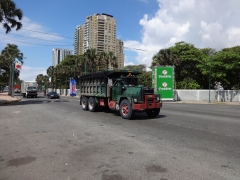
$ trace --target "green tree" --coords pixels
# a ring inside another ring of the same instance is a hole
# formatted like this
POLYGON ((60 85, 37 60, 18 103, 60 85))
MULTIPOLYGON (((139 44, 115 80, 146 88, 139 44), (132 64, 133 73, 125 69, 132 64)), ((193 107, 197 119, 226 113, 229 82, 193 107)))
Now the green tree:
POLYGON ((13 87, 12 86, 12 82, 11 84, 12 78, 12 71, 15 71, 15 67, 13 70, 12 68, 12 64, 14 59, 17 58, 22 58, 23 56, 23 55, 18 48, 18 46, 13 44, 7 44, 7 45, 1 52, 0 59, 1 63, 0 64, 2 64, 9 69, 8 74, 9 80, 8 82, 9 86, 9 90, 10 90, 8 94, 8 95, 12 95, 12 91, 11 91, 13 87))
POLYGON ((212 71, 211 76, 213 79, 213 81, 221 82, 222 86, 226 89, 239 89, 240 87, 240 46, 235 46, 237 47, 225 48, 220 51, 215 55, 212 57, 211 68, 212 68, 211 73, 212 71))
POLYGON ((138 64, 140 65, 130 65, 124 66, 124 69, 131 70, 137 70, 141 72, 144 71, 146 71, 146 65, 142 64, 138 64))
POLYGON ((213 63, 214 65, 213 58, 216 53, 216 50, 211 48, 202 48, 200 50, 202 54, 201 59, 196 66, 201 72, 201 76, 198 77, 198 81, 201 86, 202 89, 208 89, 209 87, 209 79, 211 80, 211 84, 213 84, 213 83, 216 79, 211 72, 211 67, 213 63))
POLYGON ((22 25, 23 24, 15 19, 16 17, 20 20, 22 19, 23 15, 22 10, 18 8, 16 8, 16 5, 14 1, 10 0, 0 0, 0 22, 4 25, 2 26, 6 29, 6 33, 9 33, 11 30, 11 28, 15 28, 16 26, 16 30, 17 30, 21 29, 22 25))
POLYGON ((139 80, 139 84, 144 86, 145 87, 152 87, 152 72, 150 71, 151 72, 147 72, 143 71, 139 76, 138 74, 139 80))
POLYGON ((202 88, 199 82, 199 77, 203 76, 202 75, 201 70, 197 67, 198 63, 202 61, 202 52, 192 44, 187 43, 183 42, 179 42, 174 45, 176 46, 171 47, 171 49, 176 56, 178 57, 181 62, 179 66, 175 66, 175 79, 177 88, 181 89, 183 88, 187 89, 191 89, 192 86, 191 83, 187 83, 188 86, 183 87, 180 85, 185 84, 181 81, 185 81, 185 78, 188 77, 189 81, 189 82, 193 82, 199 85, 195 87, 200 87, 202 88))

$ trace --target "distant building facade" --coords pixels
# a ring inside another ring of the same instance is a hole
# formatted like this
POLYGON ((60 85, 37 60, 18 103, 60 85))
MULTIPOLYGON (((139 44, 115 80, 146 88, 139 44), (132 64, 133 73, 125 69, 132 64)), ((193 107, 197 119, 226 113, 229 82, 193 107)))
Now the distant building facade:
MULTIPOLYGON (((117 59, 118 68, 123 68, 124 66, 124 62, 123 43, 120 39, 116 39, 116 20, 112 15, 108 15, 108 14, 103 13, 101 14, 95 14, 91 16, 86 17, 86 22, 82 25, 77 26, 75 30, 74 45, 74 55, 78 55, 82 54, 87 51, 87 49, 93 48, 97 50, 97 52, 107 52, 111 51, 116 55, 117 59)), ((113 67, 109 67, 110 69, 113 67)))
POLYGON ((54 66, 54 67, 58 65, 58 63, 59 65, 61 61, 65 59, 67 55, 72 55, 72 50, 68 49, 66 49, 54 48, 52 51, 52 66, 54 66))

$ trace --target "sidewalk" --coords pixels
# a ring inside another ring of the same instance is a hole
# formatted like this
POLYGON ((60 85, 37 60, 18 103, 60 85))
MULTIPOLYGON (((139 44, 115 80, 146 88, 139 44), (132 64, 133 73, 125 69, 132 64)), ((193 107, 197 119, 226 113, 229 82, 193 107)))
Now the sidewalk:
MULTIPOLYGON (((210 103, 207 101, 167 101, 163 101, 163 103, 179 103, 196 104, 211 104, 228 105, 240 105, 240 102, 210 102, 210 103)), ((19 96, 15 96, 13 99, 10 95, 9 97, 7 92, 0 92, 0 105, 3 104, 8 104, 13 102, 17 102, 21 101, 21 98, 19 96)), ((77 96, 72 96, 74 97, 67 95, 68 96, 62 95, 59 96, 62 97, 66 97, 75 98, 79 98, 78 94, 77 96)))
POLYGON ((210 103, 207 101, 171 101, 173 102, 168 101, 164 102, 163 100, 163 103, 181 103, 196 104, 212 104, 227 105, 240 105, 240 102, 216 102, 218 101, 210 102, 210 103))
POLYGON ((0 105, 3 104, 8 104, 13 102, 17 102, 21 101, 21 98, 20 97, 16 97, 12 98, 12 97, 8 95, 8 92, 0 92, 0 105))

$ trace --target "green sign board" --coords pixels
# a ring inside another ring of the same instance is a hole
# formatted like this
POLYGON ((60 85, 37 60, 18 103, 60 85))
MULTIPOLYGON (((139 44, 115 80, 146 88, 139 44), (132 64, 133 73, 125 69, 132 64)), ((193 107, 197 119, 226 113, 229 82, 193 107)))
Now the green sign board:
POLYGON ((155 92, 156 93, 161 95, 162 100, 174 100, 174 67, 170 66, 163 66, 159 67, 154 67, 152 70, 152 87, 154 88, 155 92))
POLYGON ((45 85, 42 85, 42 90, 45 90, 45 85))

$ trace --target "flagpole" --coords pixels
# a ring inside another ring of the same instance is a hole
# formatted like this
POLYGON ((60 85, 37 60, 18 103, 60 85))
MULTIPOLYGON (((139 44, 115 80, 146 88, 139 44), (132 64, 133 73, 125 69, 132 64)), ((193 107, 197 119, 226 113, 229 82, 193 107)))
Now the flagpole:
MULTIPOLYGON (((14 85, 14 78, 15 64, 16 59, 15 58, 17 57, 12 57, 12 90, 11 97, 15 98, 14 97, 14 92, 15 94, 14 85)), ((19 53, 21 56, 21 61, 23 58, 23 53, 19 53)), ((22 65, 22 62, 21 63, 22 65)))

